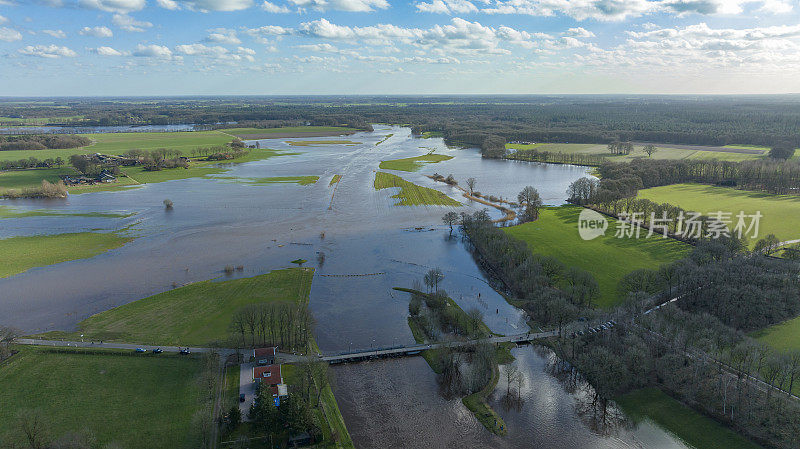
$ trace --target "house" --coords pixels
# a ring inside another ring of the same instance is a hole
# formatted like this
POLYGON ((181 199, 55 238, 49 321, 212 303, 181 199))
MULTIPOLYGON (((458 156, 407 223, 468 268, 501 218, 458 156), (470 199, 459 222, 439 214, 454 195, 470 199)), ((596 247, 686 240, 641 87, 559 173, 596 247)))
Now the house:
POLYGON ((281 365, 268 365, 266 366, 257 366, 253 367, 253 380, 264 384, 273 385, 282 384, 282 378, 281 365))
POLYGON ((261 384, 269 388, 273 397, 284 397, 288 396, 288 387, 283 383, 281 365, 268 365, 266 366, 257 366, 253 367, 253 381, 261 384))
POLYGON ((253 358, 258 365, 271 365, 275 363, 275 358, 277 351, 277 347, 268 347, 264 348, 257 348, 253 350, 253 358))

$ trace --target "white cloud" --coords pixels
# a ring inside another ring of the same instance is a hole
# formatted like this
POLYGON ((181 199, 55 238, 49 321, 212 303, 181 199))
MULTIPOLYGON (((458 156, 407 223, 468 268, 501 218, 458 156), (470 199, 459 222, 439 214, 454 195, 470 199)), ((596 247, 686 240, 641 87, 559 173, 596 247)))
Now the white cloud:
POLYGON ((429 3, 421 2, 415 4, 416 8, 421 12, 450 14, 463 14, 477 12, 478 8, 471 2, 466 0, 435 0, 429 3))
POLYGON ((659 3, 646 0, 498 0, 493 4, 481 11, 492 14, 516 14, 538 16, 552 16, 559 13, 569 16, 577 20, 591 19, 605 21, 617 21, 632 17, 636 17, 658 10, 659 3))
POLYGON ((62 30, 52 30, 46 29, 48 30, 42 30, 42 33, 49 35, 52 37, 62 39, 67 37, 66 33, 62 30))
POLYGON ((112 30, 107 27, 103 26, 96 26, 94 27, 85 27, 80 30, 79 34, 83 36, 91 36, 101 38, 109 38, 114 36, 112 30))
POLYGON ((120 13, 124 13, 142 10, 146 5, 146 0, 79 0, 79 6, 90 9, 97 9, 102 11, 120 13))
POLYGON ((112 19, 112 23, 116 26, 120 28, 125 31, 132 32, 144 32, 146 28, 150 28, 154 25, 152 23, 145 21, 138 21, 131 17, 127 15, 123 14, 115 14, 112 19))
POLYGON ((577 27, 573 28, 569 28, 563 35, 578 38, 588 38, 595 37, 594 33, 581 27, 577 27))
POLYGON ((174 0, 156 0, 157 4, 161 7, 165 9, 172 10, 176 10, 180 9, 180 5, 174 0))
POLYGON ((27 46, 17 51, 23 55, 47 58, 72 57, 77 56, 77 53, 67 47, 54 45, 36 45, 34 46, 27 46))
POLYGON ((300 8, 310 8, 319 11, 326 11, 333 10, 353 12, 370 12, 376 9, 386 9, 390 6, 387 0, 289 0, 289 2, 300 8))
POLYGON ((254 0, 157 0, 160 7, 173 10, 180 9, 185 9, 203 12, 214 11, 236 11, 250 8, 254 4, 254 0))
POLYGON ((102 46, 89 50, 93 53, 103 56, 121 56, 125 54, 113 48, 105 46, 102 46))
POLYGON ((256 37, 263 38, 267 36, 273 37, 274 36, 280 36, 287 35, 293 33, 293 29, 279 26, 271 25, 268 25, 257 28, 245 30, 247 34, 256 37))
POLYGON ((0 24, 2 24, 8 22, 9 20, 5 17, 1 15, 0 16, 0 24))
POLYGON ((10 42, 17 41, 22 39, 22 34, 15 30, 10 28, 4 27, 0 27, 0 41, 10 42))
POLYGON ((241 40, 237 36, 235 30, 223 28, 216 28, 218 29, 210 30, 210 35, 204 40, 205 42, 218 43, 228 45, 236 45, 241 44, 241 40))
POLYGON ((277 5, 268 1, 264 1, 261 7, 264 11, 271 13, 288 13, 292 11, 284 5, 277 5))
POLYGON ((184 45, 179 45, 175 47, 175 53, 191 56, 204 57, 218 61, 247 61, 252 62, 255 60, 254 56, 256 52, 250 48, 238 47, 235 52, 221 46, 207 46, 203 44, 188 44, 184 45))
POLYGON ((161 59, 171 59, 173 55, 171 50, 167 47, 154 44, 147 45, 139 44, 136 48, 133 53, 134 56, 161 59))

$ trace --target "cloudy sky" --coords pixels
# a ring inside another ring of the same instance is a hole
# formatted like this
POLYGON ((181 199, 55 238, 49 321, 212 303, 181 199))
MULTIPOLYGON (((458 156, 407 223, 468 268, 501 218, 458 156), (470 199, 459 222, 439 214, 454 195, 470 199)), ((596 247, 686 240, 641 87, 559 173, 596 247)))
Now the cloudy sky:
POLYGON ((800 4, 795 0, 327 0, 0 0, 0 95, 337 94, 646 93, 780 93, 800 91, 800 4))

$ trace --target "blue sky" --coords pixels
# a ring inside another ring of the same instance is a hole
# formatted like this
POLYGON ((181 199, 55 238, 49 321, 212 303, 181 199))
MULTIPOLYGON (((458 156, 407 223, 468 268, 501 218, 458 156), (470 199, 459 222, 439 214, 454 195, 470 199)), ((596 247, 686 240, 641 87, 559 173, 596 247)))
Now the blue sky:
POLYGON ((55 95, 373 94, 678 93, 800 93, 800 6, 796 0, 435 0, 420 1, 365 0, 0 0, 0 95, 44 96, 55 95))

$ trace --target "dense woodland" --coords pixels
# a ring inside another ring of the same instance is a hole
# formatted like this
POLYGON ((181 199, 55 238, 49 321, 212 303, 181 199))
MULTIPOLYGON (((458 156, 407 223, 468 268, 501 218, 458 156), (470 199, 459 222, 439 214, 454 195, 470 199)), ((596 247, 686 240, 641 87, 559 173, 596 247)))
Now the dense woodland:
POLYGON ((497 149, 487 138, 497 138, 512 141, 591 143, 609 143, 615 141, 646 141, 670 143, 716 145, 733 144, 772 145, 783 141, 800 147, 800 97, 752 96, 705 97, 701 96, 642 96, 636 97, 588 96, 399 97, 259 97, 144 99, 55 99, 54 103, 33 102, 0 102, 0 117, 48 117, 53 124, 96 125, 187 124, 214 125, 259 123, 270 127, 282 124, 346 125, 363 128, 370 123, 410 124, 417 133, 428 131, 441 132, 447 141, 497 149))
POLYGON ((46 134, 42 135, 27 135, 9 136, 0 135, 0 151, 34 150, 76 148, 89 145, 92 142, 87 138, 82 136, 66 134, 46 134))

